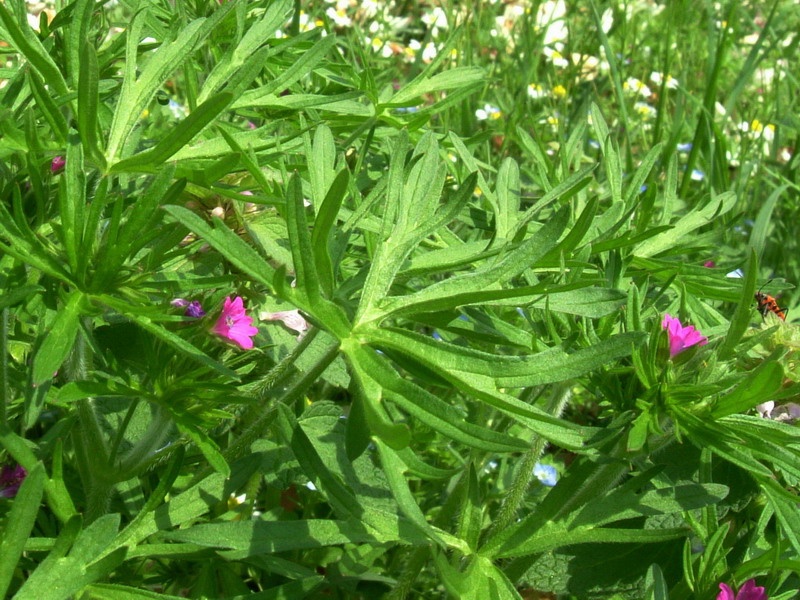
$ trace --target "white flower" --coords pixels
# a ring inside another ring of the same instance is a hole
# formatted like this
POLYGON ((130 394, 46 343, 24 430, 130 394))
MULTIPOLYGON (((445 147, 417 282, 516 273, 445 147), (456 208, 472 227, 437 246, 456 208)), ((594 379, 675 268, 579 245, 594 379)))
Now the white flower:
POLYGON ((555 48, 548 47, 546 46, 543 50, 544 54, 549 58, 553 65, 559 68, 564 68, 569 66, 569 61, 561 54, 559 46, 564 47, 560 44, 556 44, 555 48))
POLYGON ((771 413, 775 406, 775 401, 769 401, 764 403, 756 405, 756 409, 760 417, 765 418, 771 418, 771 413))
POLYGON ((341 27, 349 27, 353 24, 351 18, 347 15, 345 11, 340 9, 334 9, 333 7, 329 7, 326 11, 326 15, 334 22, 336 26, 341 27))
POLYGON ((629 77, 623 84, 623 89, 632 93, 641 95, 646 98, 650 97, 652 94, 651 90, 645 83, 638 79, 633 77, 629 77))
POLYGON ((380 8, 381 5, 375 0, 362 0, 359 5, 359 9, 364 17, 371 18, 375 16, 380 8))
POLYGON ((428 42, 425 46, 422 53, 422 60, 427 63, 433 61, 437 54, 438 50, 436 46, 433 42, 428 42))
POLYGON ((655 117, 656 113, 657 112, 655 108, 644 102, 636 102, 634 106, 634 110, 645 119, 649 119, 655 117))
POLYGON ((297 340, 302 339, 309 327, 309 324, 296 308, 292 310, 272 312, 263 311, 259 313, 259 319, 266 321, 282 321, 286 327, 298 333, 297 340))
POLYGON ((180 119, 184 118, 188 115, 188 111, 186 107, 182 105, 171 99, 170 99, 168 103, 168 107, 171 112, 175 118, 180 119))
POLYGON ((501 117, 502 113, 499 108, 493 106, 487 103, 482 109, 478 109, 475 111, 475 115, 478 120, 485 120, 489 118, 496 119, 501 117))
POLYGON ((434 30, 433 34, 437 35, 439 29, 448 29, 448 22, 446 13, 441 7, 437 6, 430 11, 425 13, 421 18, 422 22, 429 26, 434 30))
MULTIPOLYGON (((650 80, 655 84, 660 86, 664 78, 663 73, 653 71, 650 76, 650 80)), ((679 81, 675 79, 670 75, 666 75, 666 87, 670 89, 677 89, 679 85, 679 81)))
POLYGON ((613 11, 610 7, 603 12, 601 19, 601 27, 604 33, 608 33, 611 29, 613 25, 613 11))
POLYGON ((533 83, 528 85, 527 91, 528 95, 533 99, 537 100, 546 97, 546 93, 541 85, 533 83))
POLYGON ((374 51, 380 53, 385 59, 393 55, 393 52, 390 45, 384 42, 381 38, 376 37, 371 39, 366 37, 365 40, 371 47, 374 51))
POLYGON ((534 26, 536 31, 544 30, 544 45, 549 45, 559 41, 567 40, 568 32, 565 19, 566 13, 566 4, 563 0, 549 1, 541 3, 538 7, 534 22, 534 26))

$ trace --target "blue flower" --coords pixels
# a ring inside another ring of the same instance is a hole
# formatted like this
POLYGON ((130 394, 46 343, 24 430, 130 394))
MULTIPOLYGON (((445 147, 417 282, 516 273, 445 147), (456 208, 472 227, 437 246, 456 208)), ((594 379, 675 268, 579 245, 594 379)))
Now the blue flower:
POLYGON ((682 143, 676 145, 676 149, 680 152, 687 152, 691 151, 692 147, 692 143, 682 143))
POLYGON ((533 469, 533 475, 544 485, 550 487, 555 486, 558 480, 558 474, 555 467, 537 462, 533 469))

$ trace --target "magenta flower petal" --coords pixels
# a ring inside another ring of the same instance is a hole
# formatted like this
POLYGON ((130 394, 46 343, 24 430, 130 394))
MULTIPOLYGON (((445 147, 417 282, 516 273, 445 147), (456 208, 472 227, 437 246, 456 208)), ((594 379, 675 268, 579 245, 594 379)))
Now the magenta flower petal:
POLYGON ((226 297, 222 312, 220 316, 212 329, 212 332, 235 343, 244 349, 251 349, 254 345, 251 338, 258 333, 258 329, 252 325, 253 319, 246 315, 245 309, 242 298, 237 296, 232 302, 230 297, 226 297))
POLYGON ((54 174, 60 172, 65 166, 66 162, 64 156, 57 156, 52 159, 50 170, 54 174))
POLYGON ((720 583, 719 586, 721 591, 717 596, 716 600, 735 600, 734 594, 732 590, 728 585, 724 583, 720 583))
POLYGON ((756 586, 754 579, 748 579, 739 590, 736 596, 736 600, 768 600, 765 591, 765 587, 756 586))
POLYGON ((768 600, 764 587, 756 586, 754 579, 748 579, 741 587, 735 597, 733 591, 726 583, 719 583, 720 591, 716 600, 768 600))
POLYGON ((706 345, 709 340, 692 326, 682 326, 679 319, 672 317, 667 313, 662 321, 662 328, 667 330, 670 344, 670 358, 674 358, 677 354, 690 347, 696 345, 706 345))
POLYGON ((15 466, 5 465, 0 471, 0 498, 11 498, 15 497, 22 483, 27 475, 27 471, 20 465, 15 466))

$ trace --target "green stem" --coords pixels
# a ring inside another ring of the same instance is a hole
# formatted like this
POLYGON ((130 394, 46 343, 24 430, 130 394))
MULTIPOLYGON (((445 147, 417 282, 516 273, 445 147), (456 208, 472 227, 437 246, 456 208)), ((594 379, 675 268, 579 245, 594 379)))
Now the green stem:
MULTIPOLYGON (((487 531, 485 538, 487 542, 497 534, 507 528, 514 520, 528 490, 529 485, 534 478, 533 471, 535 465, 545 448, 548 441, 536 434, 532 439, 531 448, 524 455, 518 467, 517 472, 510 488, 503 500, 498 514, 487 531)), ((565 383, 554 388, 547 411, 558 417, 562 412, 571 395, 570 389, 565 383)))
POLYGON ((172 423, 166 411, 160 407, 156 407, 147 430, 120 462, 118 468, 117 482, 134 477, 149 464, 155 452, 165 444, 172 429, 172 423))
MULTIPOLYGON (((404 600, 410 594, 418 576, 431 554, 431 546, 424 546, 410 550, 402 550, 400 551, 410 553, 402 572, 398 578, 394 588, 385 598, 385 600, 404 600)), ((466 493, 468 485, 467 478, 468 469, 461 472, 460 479, 456 481, 454 485, 448 486, 449 493, 438 514, 433 520, 433 525, 442 528, 447 528, 452 521, 461 503, 462 495, 466 493)))
POLYGON ((107 449, 94 408, 93 399, 78 400, 77 407, 78 423, 73 433, 76 455, 83 456, 83 460, 78 461, 79 468, 88 499, 91 489, 95 488, 98 481, 103 481, 107 483, 113 480, 113 471, 109 466, 107 449))
MULTIPOLYGON (((339 353, 339 342, 332 343, 309 370, 301 375, 279 400, 282 403, 289 405, 302 396, 333 361, 339 353)), ((223 456, 229 464, 244 455, 248 450, 253 442, 260 438, 276 416, 274 408, 263 411, 261 416, 247 427, 241 435, 223 452, 223 456)), ((192 485, 206 477, 213 469, 207 468, 193 478, 192 485)))
POLYGON ((8 376, 8 354, 7 341, 9 325, 9 317, 8 308, 4 308, 0 314, 0 423, 7 424, 6 409, 9 395, 8 376))
POLYGON ((245 412, 240 422, 242 427, 246 429, 256 420, 263 415, 265 403, 267 399, 267 392, 275 387, 286 375, 291 365, 295 363, 298 358, 310 345, 320 332, 319 328, 313 326, 296 346, 258 382, 251 392, 259 401, 245 412))
POLYGON ((109 454, 109 464, 113 464, 115 463, 119 447, 136 409, 140 402, 140 399, 136 398, 130 405, 126 413, 122 423, 113 441, 109 454))

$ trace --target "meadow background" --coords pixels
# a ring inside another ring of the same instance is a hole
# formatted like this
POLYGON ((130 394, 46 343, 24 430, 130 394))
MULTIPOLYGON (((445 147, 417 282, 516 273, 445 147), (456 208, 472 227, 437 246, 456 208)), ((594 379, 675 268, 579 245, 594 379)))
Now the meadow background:
POLYGON ((5 0, 0 9, 0 595, 20 599, 315 598, 734 599, 792 599, 800 593, 798 378, 798 164, 797 76, 800 8, 797 2, 388 1, 196 0, 29 2, 5 0), (757 311, 756 292, 775 297, 774 310, 757 311))

